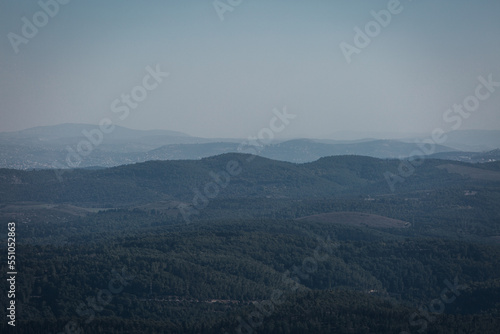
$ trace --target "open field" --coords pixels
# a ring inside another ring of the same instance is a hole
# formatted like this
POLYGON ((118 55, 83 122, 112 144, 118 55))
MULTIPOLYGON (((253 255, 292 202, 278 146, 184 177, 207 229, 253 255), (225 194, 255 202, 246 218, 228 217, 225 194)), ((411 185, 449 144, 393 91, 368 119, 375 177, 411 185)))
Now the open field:
POLYGON ((314 221, 323 223, 342 224, 353 226, 359 226, 377 228, 407 228, 411 226, 410 222, 405 222, 401 220, 386 217, 372 214, 353 212, 333 212, 329 213, 320 214, 298 218, 298 220, 314 221))

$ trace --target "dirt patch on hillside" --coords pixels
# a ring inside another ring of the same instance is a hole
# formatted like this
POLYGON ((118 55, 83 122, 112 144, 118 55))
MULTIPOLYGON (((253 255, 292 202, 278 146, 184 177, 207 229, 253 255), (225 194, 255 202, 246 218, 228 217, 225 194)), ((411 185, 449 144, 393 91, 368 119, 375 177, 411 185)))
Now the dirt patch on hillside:
POLYGON ((355 212, 330 212, 332 213, 327 213, 303 217, 296 219, 299 220, 303 220, 337 224, 342 224, 352 226, 359 226, 377 228, 407 228, 411 226, 409 222, 382 216, 371 214, 355 212))

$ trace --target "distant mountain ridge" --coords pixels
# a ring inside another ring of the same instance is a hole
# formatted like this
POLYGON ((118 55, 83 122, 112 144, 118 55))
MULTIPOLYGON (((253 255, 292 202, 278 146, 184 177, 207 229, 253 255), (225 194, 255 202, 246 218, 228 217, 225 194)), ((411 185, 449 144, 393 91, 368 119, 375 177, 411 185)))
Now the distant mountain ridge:
MULTIPOLYGON (((305 139, 295 139, 275 142, 264 146, 246 147, 240 144, 245 140, 233 139, 212 139, 193 137, 181 132, 165 130, 134 130, 117 126, 109 133, 99 133, 99 126, 86 124, 62 124, 48 127, 37 127, 20 131, 0 133, 0 168, 30 169, 110 167, 152 160, 163 160, 200 159, 225 153, 254 153, 271 159, 296 163, 307 163, 327 156, 348 155, 360 155, 385 159, 394 159, 405 158, 419 150, 417 140, 409 141, 382 139, 368 139, 344 141, 305 139), (77 154, 79 159, 72 158, 71 154, 77 154), (91 151, 79 153, 82 148, 91 151)), ((448 139, 444 145, 435 145, 432 157, 471 162, 496 161, 500 157, 492 151, 489 157, 480 158, 472 152, 460 152, 448 146, 448 139)), ((448 135, 450 143, 456 145, 462 137, 469 141, 472 135, 476 137, 475 144, 486 143, 494 147, 496 137, 500 132, 457 131, 448 135)))
MULTIPOLYGON (((12 132, 4 132, 0 133, 0 138, 7 136, 30 137, 63 138, 68 137, 66 138, 74 137, 79 134, 84 130, 90 130, 99 128, 99 125, 74 123, 73 123, 65 123, 61 124, 48 126, 40 126, 12 132)), ((112 137, 125 137, 129 138, 134 136, 157 135, 180 136, 187 137, 188 135, 182 132, 167 130, 135 130, 113 124, 114 130, 108 135, 112 137)))
POLYGON ((112 125, 111 131, 102 133, 99 125, 85 124, 66 123, 50 126, 41 126, 13 132, 0 132, 0 140, 3 142, 17 143, 35 145, 39 144, 46 146, 51 145, 55 147, 81 140, 85 138, 83 132, 91 133, 97 131, 101 132, 105 140, 109 141, 130 140, 141 138, 154 137, 159 136, 169 138, 192 138, 188 135, 181 132, 166 130, 134 130, 116 125, 112 125))

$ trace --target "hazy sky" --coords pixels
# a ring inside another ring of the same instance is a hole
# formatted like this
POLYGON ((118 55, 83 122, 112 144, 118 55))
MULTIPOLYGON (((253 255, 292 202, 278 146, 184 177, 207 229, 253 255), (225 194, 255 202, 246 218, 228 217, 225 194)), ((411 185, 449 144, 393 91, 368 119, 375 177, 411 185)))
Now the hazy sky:
MULTIPOLYGON (((450 131, 453 124, 443 121, 444 111, 475 93, 480 75, 500 82, 500 1, 496 0, 402 0, 397 8, 388 1, 320 0, 241 0, 220 0, 218 14, 211 0, 146 1, 116 0, 75 0, 59 5, 58 13, 52 4, 47 7, 53 18, 43 12, 37 1, 7 0, 0 3, 0 131, 17 130, 35 126, 65 123, 96 123, 107 117, 116 124, 137 129, 168 129, 206 137, 246 137, 269 125, 273 109, 287 107, 288 112, 297 115, 281 135, 317 137, 340 131, 420 132, 429 134, 436 126, 450 131), (374 19, 370 11, 387 10, 388 6, 394 10, 389 23, 371 25, 371 43, 367 46, 360 44, 348 63, 339 45, 344 42, 355 47, 355 26, 365 31, 365 25, 374 19), (154 79, 147 81, 151 89, 144 100, 128 113, 112 111, 126 105, 119 99, 134 90, 139 97, 148 66, 157 67, 170 74, 155 88, 154 79), (29 29, 35 22, 40 26, 36 33, 29 29)), ((460 129, 500 129, 500 87, 461 123, 460 129)), ((56 0, 41 0, 49 4, 56 0)))

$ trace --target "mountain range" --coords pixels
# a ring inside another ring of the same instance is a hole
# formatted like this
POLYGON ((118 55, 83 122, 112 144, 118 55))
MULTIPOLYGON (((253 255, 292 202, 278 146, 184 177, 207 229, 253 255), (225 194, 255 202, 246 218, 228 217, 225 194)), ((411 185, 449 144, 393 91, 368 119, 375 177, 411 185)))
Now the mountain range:
MULTIPOLYGON (((38 127, 15 132, 0 132, 0 167, 6 168, 25 169, 109 167, 152 160, 162 160, 197 159, 225 153, 251 153, 272 159, 297 163, 311 162, 327 156, 346 155, 361 155, 385 159, 405 158, 418 151, 422 138, 400 140, 384 139, 364 139, 348 141, 309 139, 295 139, 283 141, 276 141, 268 145, 244 146, 245 140, 233 138, 202 138, 190 136, 180 132, 164 130, 134 130, 114 125, 113 131, 103 132, 99 126, 84 124, 63 124, 54 126, 38 127)), ((498 159, 498 152, 493 150, 500 147, 500 131, 474 131, 466 130, 447 134, 448 141, 442 145, 435 144, 432 152, 438 158, 472 162, 494 161, 498 159), (459 151, 459 148, 474 148, 477 150, 459 151)))
MULTIPOLYGON (((228 153, 222 155, 195 160, 153 161, 102 169, 44 170, 25 171, 10 169, 0 169, 0 203, 27 201, 50 203, 61 203, 90 206, 101 206, 105 204, 112 207, 126 203, 136 205, 161 201, 175 201, 188 204, 197 196, 204 201, 212 197, 233 199, 242 198, 261 198, 280 199, 317 198, 343 196, 365 196, 389 194, 393 193, 388 184, 387 173, 397 174, 400 164, 400 160, 389 160, 358 156, 337 156, 322 158, 311 163, 298 164, 238 153, 228 153)), ((466 184, 470 178, 476 182, 500 181, 500 166, 497 161, 476 166, 467 163, 430 159, 422 164, 415 173, 402 181, 398 192, 423 190, 456 183, 466 184)))
MULTIPOLYGON (((16 325, 26 333, 60 333, 68 324, 79 324, 88 333, 240 333, 241 319, 253 324, 252 315, 260 316, 262 333, 386 333, 415 332, 429 325, 429 333, 494 333, 499 325, 500 269, 498 265, 500 233, 498 204, 500 199, 500 162, 473 163, 436 159, 405 161, 353 155, 331 156, 300 164, 240 153, 226 153, 196 160, 149 161, 113 167, 42 170, 0 169, 0 220, 14 224, 17 244, 16 268, 23 277, 16 286, 16 305, 23 316, 16 325), (427 323, 412 321, 425 319, 422 307, 439 305, 438 297, 450 302, 442 314, 432 313, 434 321, 427 323), (442 292, 451 285, 461 289, 456 295, 442 292), (398 182, 392 189, 389 185, 387 175, 398 182)), ((8 305, 7 294, 1 294, 0 304, 8 305)), ((5 240, 12 235, 5 228, 0 235, 5 240)), ((4 280, 0 287, 8 292, 8 281, 4 280)), ((0 332, 7 332, 5 321, 0 326, 0 332)), ((0 313, 5 318, 9 309, 4 308, 0 313)))

